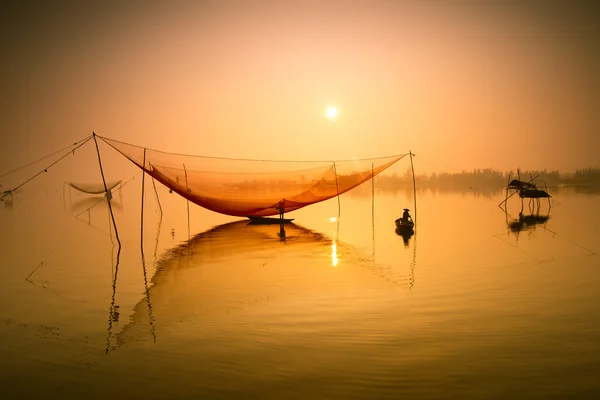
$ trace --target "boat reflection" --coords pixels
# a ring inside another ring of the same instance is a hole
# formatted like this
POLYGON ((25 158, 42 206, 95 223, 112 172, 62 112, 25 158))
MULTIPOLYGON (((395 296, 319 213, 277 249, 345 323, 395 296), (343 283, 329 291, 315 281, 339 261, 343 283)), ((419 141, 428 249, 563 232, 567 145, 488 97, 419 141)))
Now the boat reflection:
POLYGON ((401 236, 403 240, 404 244, 405 247, 408 248, 410 243, 410 239, 414 234, 414 230, 410 229, 406 229, 397 227, 395 231, 397 235, 401 236))

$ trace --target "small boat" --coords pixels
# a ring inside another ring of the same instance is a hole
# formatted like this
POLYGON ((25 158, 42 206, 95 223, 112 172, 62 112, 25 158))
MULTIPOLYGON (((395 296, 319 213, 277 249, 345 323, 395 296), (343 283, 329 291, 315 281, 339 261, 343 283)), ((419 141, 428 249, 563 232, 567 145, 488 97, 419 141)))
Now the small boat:
POLYGON ((284 218, 282 219, 277 217, 277 218, 273 217, 269 218, 270 217, 252 216, 247 216, 247 218, 251 221, 248 223, 259 225, 259 224, 264 225, 270 225, 274 224, 278 225, 284 223, 290 223, 295 219, 293 218, 284 218))
POLYGON ((406 231, 412 231, 414 228, 414 222, 412 221, 407 221, 401 218, 399 218, 395 220, 395 222, 397 230, 406 231))

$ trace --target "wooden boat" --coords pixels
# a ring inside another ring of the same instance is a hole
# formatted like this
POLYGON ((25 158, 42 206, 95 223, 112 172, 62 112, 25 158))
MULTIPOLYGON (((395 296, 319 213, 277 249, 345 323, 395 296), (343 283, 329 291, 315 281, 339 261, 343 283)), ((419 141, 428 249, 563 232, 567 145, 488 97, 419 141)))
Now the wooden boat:
POLYGON ((265 225, 270 224, 274 224, 278 225, 284 223, 290 223, 295 219, 291 218, 285 218, 281 219, 278 217, 268 217, 252 216, 248 216, 246 217, 250 220, 250 224, 261 224, 265 225))
POLYGON ((396 228, 397 230, 406 231, 412 231, 414 228, 414 222, 412 221, 406 221, 401 218, 399 218, 395 220, 396 228))

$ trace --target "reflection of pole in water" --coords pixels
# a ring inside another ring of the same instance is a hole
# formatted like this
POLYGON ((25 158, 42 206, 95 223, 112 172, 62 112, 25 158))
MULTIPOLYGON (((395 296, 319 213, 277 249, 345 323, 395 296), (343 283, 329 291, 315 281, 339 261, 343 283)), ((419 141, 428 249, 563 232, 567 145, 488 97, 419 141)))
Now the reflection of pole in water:
POLYGON ((154 323, 153 312, 150 295, 148 287, 146 266, 144 253, 142 249, 141 254, 144 283, 146 299, 147 299, 149 318, 150 330, 153 337, 154 343, 156 343, 156 332, 154 323))
MULTIPOLYGON (((147 281, 147 275, 146 264, 143 246, 143 233, 144 211, 144 194, 145 170, 142 170, 142 185, 141 208, 141 231, 140 246, 142 266, 144 282, 145 292, 147 300, 148 305, 149 319, 150 327, 154 342, 156 342, 156 338, 152 312, 152 306, 151 304, 147 281)), ((155 259, 156 255, 158 243, 158 237, 157 235, 155 250, 155 259)), ((145 168, 146 154, 146 150, 144 147, 144 168, 145 168)), ((162 219, 162 213, 159 222, 159 231, 160 229, 160 223, 162 219)))
POLYGON ((112 335, 112 329, 113 321, 118 322, 118 316, 115 320, 115 309, 119 306, 115 306, 116 288, 117 283, 118 271, 120 256, 121 247, 119 246, 118 248, 116 262, 114 269, 113 281, 112 286, 112 296, 111 303, 109 308, 108 329, 107 327, 108 334, 107 334, 105 354, 108 354, 110 347, 110 343, 112 335))
POLYGON ((416 258, 417 240, 417 236, 415 232, 415 235, 413 243, 413 257, 412 261, 410 265, 409 282, 409 291, 414 286, 415 278, 415 274, 414 272, 416 264, 416 258))

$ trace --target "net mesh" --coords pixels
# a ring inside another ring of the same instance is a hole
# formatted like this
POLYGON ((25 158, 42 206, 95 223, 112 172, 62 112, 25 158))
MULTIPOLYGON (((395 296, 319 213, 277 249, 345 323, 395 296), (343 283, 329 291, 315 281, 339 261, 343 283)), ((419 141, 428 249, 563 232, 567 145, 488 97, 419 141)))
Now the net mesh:
POLYGON ((190 201, 202 207, 220 213, 233 216, 267 216, 279 214, 281 208, 287 213, 315 203, 329 199, 352 189, 370 179, 403 158, 407 154, 372 159, 331 161, 286 161, 230 159, 167 153, 138 146, 103 137, 99 137, 158 181, 190 201))
MULTIPOLYGON (((103 183, 84 183, 66 182, 67 184, 75 189, 88 194, 105 194, 105 188, 103 183)), ((120 184, 121 180, 111 182, 106 182, 106 189, 110 191, 120 184)))

